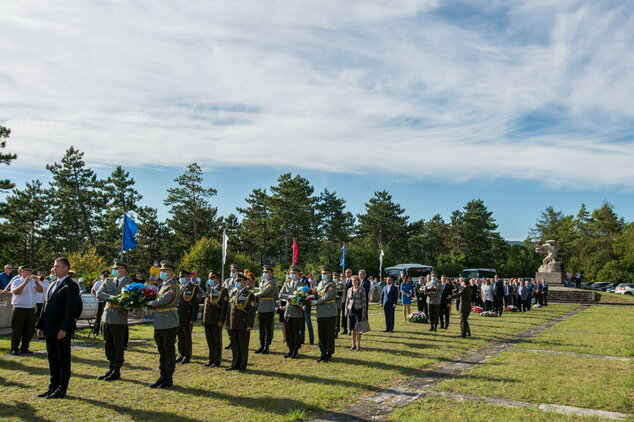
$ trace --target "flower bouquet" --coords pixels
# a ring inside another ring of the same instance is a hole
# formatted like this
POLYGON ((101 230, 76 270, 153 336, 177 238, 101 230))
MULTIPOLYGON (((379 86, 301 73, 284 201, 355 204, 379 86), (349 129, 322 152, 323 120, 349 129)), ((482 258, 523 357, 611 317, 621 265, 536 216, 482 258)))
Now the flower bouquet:
POLYGON ((518 308, 514 305, 510 305, 506 307, 505 306, 505 310, 511 312, 517 312, 518 310, 518 308))
POLYGON ((313 301, 317 300, 317 294, 315 290, 307 286, 300 287, 300 289, 296 291, 295 295, 289 299, 289 304, 296 306, 310 306, 313 301))
POLYGON ((429 286, 425 286, 425 291, 426 295, 431 296, 438 296, 437 287, 436 287, 432 285, 429 286))
POLYGON ((484 311, 480 313, 480 316, 487 317, 497 317, 497 314, 492 311, 484 311))
POLYGON ((417 294, 420 295, 424 295, 426 291, 426 286, 423 284, 419 284, 417 288, 417 294))
POLYGON ((428 322, 428 317, 422 312, 417 312, 419 311, 411 313, 407 316, 407 318, 409 322, 420 323, 424 323, 428 322))
POLYGON ((131 283, 124 288, 121 294, 114 297, 109 301, 113 304, 126 309, 139 309, 147 307, 147 303, 156 298, 157 294, 153 289, 148 288, 142 283, 131 283))
POLYGON ((473 308, 472 306, 472 311, 473 313, 477 313, 480 314, 483 310, 482 308, 478 306, 474 306, 473 308))

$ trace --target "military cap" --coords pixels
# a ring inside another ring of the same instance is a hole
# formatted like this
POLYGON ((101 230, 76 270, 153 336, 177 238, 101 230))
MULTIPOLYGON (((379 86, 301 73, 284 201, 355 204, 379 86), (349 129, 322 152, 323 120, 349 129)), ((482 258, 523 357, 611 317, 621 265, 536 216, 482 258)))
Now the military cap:
POLYGON ((231 264, 230 267, 230 269, 234 269, 239 270, 239 267, 235 264, 231 264))
POLYGON ((32 272, 33 271, 31 266, 29 265, 23 265, 18 268, 24 271, 28 271, 32 272))
POLYGON ((321 267, 321 271, 328 272, 332 272, 331 268, 328 266, 324 265, 322 266, 321 267))
POLYGON ((236 279, 243 281, 246 281, 247 280, 246 276, 242 273, 238 273, 236 277, 236 279))
POLYGON ((161 270, 170 270, 174 271, 176 269, 175 265, 171 262, 167 260, 163 260, 162 262, 161 260, 161 270))
POLYGON ((296 265, 293 265, 289 267, 289 271, 301 272, 301 268, 300 267, 296 265))
POLYGON ((215 278, 219 278, 222 276, 216 272, 212 270, 213 271, 209 271, 208 276, 209 279, 215 278))
POLYGON ((179 275, 180 277, 181 275, 181 277, 190 275, 191 274, 187 271, 185 270, 180 270, 179 275))
POLYGON ((127 271, 128 266, 129 265, 122 260, 118 259, 114 259, 112 268, 125 268, 127 271))
POLYGON ((103 270, 105 271, 102 271, 101 275, 105 275, 106 276, 110 275, 110 272, 103 270))
POLYGON ((68 275, 72 277, 76 275, 76 274, 73 270, 69 270, 68 275))
POLYGON ((331 274, 335 277, 341 276, 340 275, 340 273, 336 272, 334 272, 331 274))
POLYGON ((273 267, 269 265, 264 265, 263 267, 263 271, 274 271, 273 267))

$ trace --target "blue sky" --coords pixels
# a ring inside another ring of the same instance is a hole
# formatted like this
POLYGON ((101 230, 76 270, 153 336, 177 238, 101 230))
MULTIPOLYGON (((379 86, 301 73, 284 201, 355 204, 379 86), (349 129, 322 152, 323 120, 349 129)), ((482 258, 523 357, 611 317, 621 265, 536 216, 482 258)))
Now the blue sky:
POLYGON ((219 191, 216 203, 223 214, 234 210, 253 187, 269 187, 283 171, 298 172, 312 180, 317 192, 326 187, 346 197, 352 212, 360 212, 373 191, 387 188, 415 220, 439 213, 446 217, 472 198, 483 198, 498 220, 502 234, 509 239, 521 239, 547 204, 574 214, 582 201, 595 208, 608 199, 627 220, 633 220, 634 154, 634 2, 565 0, 485 1, 396 0, 392 1, 199 2, 84 2, 65 0, 40 2, 37 8, 18 0, 0 3, 0 48, 4 53, 0 74, 0 123, 13 131, 8 148, 21 158, 0 171, 20 184, 35 177, 45 177, 44 164, 58 159, 71 144, 85 152, 87 162, 105 175, 118 163, 130 170, 148 204, 159 208, 166 189, 188 162, 198 161, 205 169, 208 183, 219 191))

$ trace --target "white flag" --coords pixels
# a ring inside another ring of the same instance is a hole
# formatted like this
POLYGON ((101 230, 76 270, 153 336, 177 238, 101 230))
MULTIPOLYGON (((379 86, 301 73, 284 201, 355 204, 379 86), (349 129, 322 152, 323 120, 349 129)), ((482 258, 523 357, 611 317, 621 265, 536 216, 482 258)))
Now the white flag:
POLYGON ((381 249, 380 252, 380 262, 382 265, 383 261, 383 258, 385 254, 384 253, 383 249, 381 249))
POLYGON ((226 263, 227 249, 228 241, 229 239, 227 235, 225 230, 223 230, 222 250, 222 262, 223 270, 226 263))

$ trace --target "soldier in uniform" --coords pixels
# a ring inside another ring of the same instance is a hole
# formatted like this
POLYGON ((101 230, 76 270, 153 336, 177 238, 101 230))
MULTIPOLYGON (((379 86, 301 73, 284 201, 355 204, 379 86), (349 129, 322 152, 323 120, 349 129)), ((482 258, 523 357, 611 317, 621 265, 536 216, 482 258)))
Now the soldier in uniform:
POLYGON ((249 291, 250 287, 244 274, 238 274, 235 285, 236 289, 231 296, 229 303, 229 308, 226 319, 226 324, 232 346, 232 366, 226 369, 227 371, 236 370, 243 372, 246 370, 248 361, 248 349, 250 337, 250 332, 253 328, 256 311, 256 300, 254 294, 249 291))
POLYGON ((262 278, 260 282, 259 291, 254 294, 258 301, 257 309, 258 315, 259 326, 260 348, 255 351, 256 354, 260 353, 265 354, 269 354, 269 348, 272 342, 274 326, 274 319, 276 307, 275 303, 277 294, 277 283, 272 276, 274 272, 272 267, 264 264, 262 278))
MULTIPOLYGON (((230 264, 230 277, 224 280, 223 287, 227 289, 230 296, 236 288, 237 279, 237 275, 239 274, 239 267, 235 264, 230 264)), ((232 345, 230 340, 229 344, 224 348, 227 350, 231 349, 232 345)))
POLYGON ((187 271, 181 270, 179 276, 179 281, 180 287, 178 309, 179 316, 178 347, 179 355, 175 362, 185 364, 190 362, 192 351, 192 335, 193 325, 197 319, 199 308, 199 295, 200 289, 198 285, 192 282, 187 271))
POLYGON ((106 301, 102 317, 102 329, 104 340, 104 345, 106 357, 109 362, 109 370, 103 375, 98 377, 99 380, 111 381, 120 379, 120 370, 124 362, 125 336, 128 323, 128 310, 118 306, 111 301, 112 298, 122 293, 122 290, 131 282, 126 276, 128 265, 120 259, 114 259, 114 263, 112 269, 112 278, 106 279, 97 291, 97 299, 106 301))
POLYGON ((159 276, 163 283, 159 291, 156 299, 148 302, 148 306, 154 308, 155 312, 155 317, 153 322, 154 328, 154 337, 159 353, 160 370, 161 374, 159 379, 154 383, 150 385, 150 388, 170 388, 173 384, 173 374, 175 370, 175 343, 179 325, 179 316, 177 306, 179 299, 179 287, 174 279, 175 266, 170 261, 162 261, 159 276))
POLYGON ((300 329, 302 324, 303 312, 300 305, 291 303, 290 299, 294 297, 297 290, 303 286, 300 280, 300 268, 297 266, 290 266, 289 273, 287 281, 285 282, 279 295, 280 299, 286 300, 285 319, 285 323, 286 339, 289 352, 283 356, 286 358, 297 358, 301 344, 300 329))
POLYGON ((338 319, 336 299, 337 297, 337 288, 336 284, 332 279, 332 272, 330 268, 326 266, 321 266, 321 280, 317 287, 318 300, 315 303, 317 307, 317 319, 319 343, 321 356, 316 362, 330 362, 335 349, 336 324, 338 319))
POLYGON ((228 310, 228 290, 221 285, 220 280, 220 275, 210 270, 208 277, 207 292, 205 293, 202 323, 205 329, 205 334, 209 351, 209 362, 202 365, 208 367, 220 367, 222 354, 222 328, 224 324, 228 310))
POLYGON ((335 338, 337 338, 341 327, 341 321, 342 303, 343 291, 345 286, 340 278, 340 274, 336 272, 333 272, 333 281, 335 282, 337 290, 336 298, 337 314, 336 330, 335 334, 335 338))

